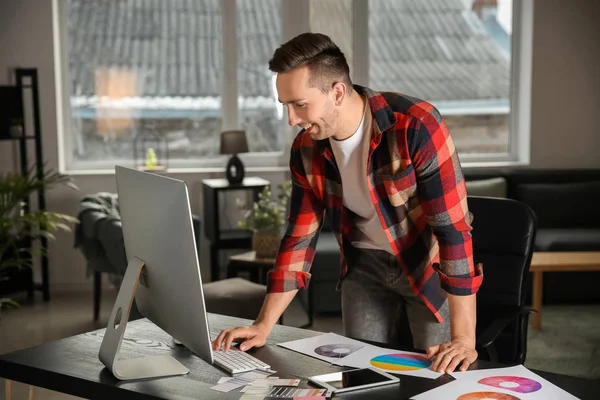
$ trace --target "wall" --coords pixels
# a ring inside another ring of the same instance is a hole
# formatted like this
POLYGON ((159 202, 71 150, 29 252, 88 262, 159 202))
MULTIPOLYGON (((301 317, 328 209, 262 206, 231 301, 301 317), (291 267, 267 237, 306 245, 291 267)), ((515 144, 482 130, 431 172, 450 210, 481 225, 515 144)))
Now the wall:
MULTIPOLYGON (((594 16, 600 14, 600 2, 583 0, 538 0, 535 4, 533 70, 531 167, 544 168, 600 168, 600 158, 597 154, 600 149, 600 75, 597 67, 600 63, 600 39, 593 29, 594 16)), ((42 122, 45 157, 54 168, 58 165, 58 138, 53 41, 52 4, 50 0, 5 0, 0 3, 0 85, 10 82, 8 69, 18 66, 39 68, 42 122)), ((91 281, 86 278, 84 261, 79 251, 73 249, 71 234, 61 234, 50 246, 51 285, 55 289, 78 289, 91 287, 91 281)), ((72 214, 76 214, 78 201, 81 194, 115 190, 114 176, 88 175, 76 177, 80 192, 58 190, 47 193, 49 209, 72 214)), ((193 212, 202 214, 201 180, 211 176, 204 174, 177 174, 173 177, 185 180, 190 186, 193 212)), ((12 169, 16 163, 13 145, 0 142, 0 171, 12 169)), ((283 179, 284 172, 273 172, 256 174, 277 183, 283 179)), ((207 277, 208 267, 205 250, 201 256, 202 271, 207 277)))
MULTIPOLYGON (((55 94, 54 63, 52 15, 52 2, 48 0, 37 1, 33 0, 20 1, 14 0, 0 2, 0 84, 14 84, 11 70, 17 67, 37 67, 39 71, 41 113, 44 138, 44 151, 49 163, 56 165, 58 160, 57 122, 55 94)), ((12 165, 16 160, 11 156, 13 144, 5 143, 0 143, 0 166, 4 170, 12 165)))
POLYGON ((533 72, 531 151, 531 163, 533 167, 546 168, 600 168, 600 102, 600 34, 597 29, 598 19, 600 15, 600 2, 587 0, 536 0, 534 19, 533 72))

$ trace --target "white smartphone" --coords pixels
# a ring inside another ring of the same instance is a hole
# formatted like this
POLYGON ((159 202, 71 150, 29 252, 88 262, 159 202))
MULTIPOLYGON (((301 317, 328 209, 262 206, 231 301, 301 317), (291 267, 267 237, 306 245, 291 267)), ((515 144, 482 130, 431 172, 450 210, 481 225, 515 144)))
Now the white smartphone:
POLYGON ((389 374, 370 368, 356 369, 309 377, 308 380, 319 386, 327 389, 333 393, 339 393, 392 384, 396 384, 400 382, 399 378, 389 374))

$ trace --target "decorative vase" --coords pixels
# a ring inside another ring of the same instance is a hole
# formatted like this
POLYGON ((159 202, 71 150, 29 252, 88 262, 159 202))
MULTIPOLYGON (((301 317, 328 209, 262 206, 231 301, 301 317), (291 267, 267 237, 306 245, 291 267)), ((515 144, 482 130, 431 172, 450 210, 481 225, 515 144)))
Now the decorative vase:
POLYGON ((256 253, 256 258, 275 258, 277 254, 279 247, 281 238, 278 233, 254 231, 252 241, 252 248, 256 253))

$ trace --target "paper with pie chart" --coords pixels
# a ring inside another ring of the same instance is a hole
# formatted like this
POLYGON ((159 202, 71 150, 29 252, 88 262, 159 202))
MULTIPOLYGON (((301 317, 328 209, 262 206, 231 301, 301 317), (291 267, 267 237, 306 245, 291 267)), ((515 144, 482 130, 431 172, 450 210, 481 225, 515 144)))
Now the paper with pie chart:
POLYGON ((414 397, 415 400, 431 400, 440 398, 462 400, 496 399, 509 400, 572 400, 577 398, 521 365, 512 367, 493 369, 487 369, 450 373, 456 380, 420 395, 414 397))
POLYGON ((577 398, 521 365, 511 367, 494 369, 486 369, 471 371, 450 373, 455 379, 462 381, 474 382, 480 387, 502 391, 522 399, 567 400, 577 399, 577 398))
POLYGON ((389 373, 417 376, 435 379, 442 375, 429 369, 431 362, 422 354, 394 350, 371 345, 333 333, 328 333, 319 336, 282 343, 278 345, 321 360, 327 361, 335 365, 359 368, 376 368, 389 373))
POLYGON ((333 333, 329 333, 317 336, 278 344, 279 346, 287 348, 315 358, 337 364, 338 361, 363 348, 366 344, 362 342, 344 337, 333 333))
POLYGON ((456 380, 440 386, 436 388, 410 398, 416 400, 437 400, 441 399, 450 400, 482 400, 486 399, 503 400, 525 400, 526 398, 514 393, 509 393, 501 389, 474 384, 473 382, 469 381, 456 380))

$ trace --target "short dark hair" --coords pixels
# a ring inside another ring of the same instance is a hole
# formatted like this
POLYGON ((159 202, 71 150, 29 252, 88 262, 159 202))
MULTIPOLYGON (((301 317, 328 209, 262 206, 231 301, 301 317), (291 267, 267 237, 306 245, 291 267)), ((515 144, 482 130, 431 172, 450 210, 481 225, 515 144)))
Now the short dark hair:
POLYGON ((317 88, 326 93, 330 90, 333 83, 338 82, 342 82, 346 84, 350 93, 352 90, 352 83, 349 74, 349 66, 343 53, 335 43, 326 35, 319 33, 304 33, 297 36, 280 46, 274 53, 269 62, 269 68, 272 72, 279 73, 283 73, 288 72, 300 66, 306 65, 310 71, 309 86, 317 88))

